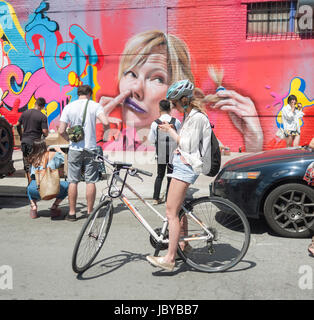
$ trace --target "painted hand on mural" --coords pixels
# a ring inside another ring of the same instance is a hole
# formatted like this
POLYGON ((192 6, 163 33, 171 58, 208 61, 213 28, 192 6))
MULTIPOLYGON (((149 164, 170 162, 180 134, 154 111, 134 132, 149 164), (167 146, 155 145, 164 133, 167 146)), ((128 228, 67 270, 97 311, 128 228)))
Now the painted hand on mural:
POLYGON ((112 111, 119 105, 121 105, 128 96, 130 96, 131 92, 130 90, 127 90, 122 92, 117 96, 115 98, 103 96, 100 98, 99 103, 104 107, 104 111, 105 115, 108 119, 110 123, 113 123, 118 124, 122 122, 122 120, 118 118, 109 116, 112 111))
POLYGON ((217 96, 221 99, 210 107, 217 109, 228 112, 229 115, 233 123, 236 127, 243 135, 245 143, 245 148, 247 152, 257 152, 263 150, 263 134, 258 115, 255 106, 253 102, 249 97, 245 97, 241 95, 235 91, 231 90, 222 90, 217 92, 217 96))

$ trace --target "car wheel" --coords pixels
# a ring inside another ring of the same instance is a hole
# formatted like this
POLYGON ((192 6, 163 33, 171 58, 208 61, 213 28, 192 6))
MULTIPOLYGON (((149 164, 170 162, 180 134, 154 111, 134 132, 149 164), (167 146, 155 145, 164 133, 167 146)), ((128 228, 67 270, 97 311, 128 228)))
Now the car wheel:
POLYGON ((14 143, 12 130, 9 124, 5 119, 0 116, 0 165, 1 167, 5 165, 11 160, 13 151, 13 143, 14 143))
POLYGON ((271 229, 281 236, 287 237, 298 238, 308 237, 312 234, 310 229, 314 223, 314 189, 305 185, 294 183, 288 183, 290 184, 285 184, 278 187, 271 192, 266 199, 264 206, 264 215, 267 222, 271 229))

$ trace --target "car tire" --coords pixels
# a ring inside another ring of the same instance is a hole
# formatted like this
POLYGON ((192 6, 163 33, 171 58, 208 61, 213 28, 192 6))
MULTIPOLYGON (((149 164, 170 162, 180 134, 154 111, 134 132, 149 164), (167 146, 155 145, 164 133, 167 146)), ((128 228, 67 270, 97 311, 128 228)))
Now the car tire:
POLYGON ((302 238, 309 237, 313 234, 310 229, 314 223, 314 189, 308 186, 296 183, 288 183, 275 188, 267 197, 264 206, 264 216, 270 228, 280 236, 294 238, 302 238))
POLYGON ((4 166, 11 160, 13 151, 13 146, 14 142, 13 133, 10 125, 5 119, 0 116, 0 167, 4 166))

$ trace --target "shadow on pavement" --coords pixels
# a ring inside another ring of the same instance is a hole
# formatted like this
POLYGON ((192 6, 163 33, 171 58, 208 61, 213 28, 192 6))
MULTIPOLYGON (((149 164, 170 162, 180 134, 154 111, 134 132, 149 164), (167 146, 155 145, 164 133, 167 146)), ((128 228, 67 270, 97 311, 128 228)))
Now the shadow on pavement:
MULTIPOLYGON (((144 261, 148 263, 146 259, 147 254, 142 254, 134 253, 122 250, 122 253, 101 260, 93 264, 85 271, 77 275, 77 280, 90 280, 104 276, 113 272, 122 267, 128 263, 138 261, 144 261), (101 272, 105 269, 105 272, 101 272), (96 272, 100 271, 100 273, 96 272)), ((174 276, 183 272, 191 271, 196 272, 202 272, 192 268, 181 260, 177 260, 177 267, 174 272, 169 272, 156 267, 152 266, 152 275, 157 276, 174 276), (158 269, 158 272, 153 270, 158 269)), ((234 267, 224 272, 224 273, 244 271, 255 267, 257 263, 243 259, 234 267)))
MULTIPOLYGON (((175 271, 171 272, 163 270, 159 270, 152 273, 155 276, 174 276, 183 272, 188 272, 186 271, 201 273, 208 273, 209 275, 209 272, 203 272, 195 269, 190 266, 182 261, 177 262, 177 267, 178 267, 175 271)), ((244 271, 255 267, 256 263, 252 261, 250 261, 243 259, 245 260, 240 261, 236 266, 223 272, 224 273, 228 273, 244 271)), ((220 272, 216 272, 214 273, 218 273, 220 272)))
POLYGON ((150 254, 146 253, 147 254, 141 254, 124 251, 122 249, 121 253, 101 260, 93 264, 84 272, 77 275, 77 280, 89 280, 104 276, 111 273, 127 264, 127 263, 137 261, 146 261, 146 256, 150 254), (96 274, 96 272, 100 270, 101 271, 105 269, 107 271, 96 274))
POLYGON ((18 208, 23 207, 29 205, 29 202, 27 197, 23 197, 15 198, 5 196, 0 196, 0 210, 6 208, 18 208))
POLYGON ((266 221, 264 217, 260 217, 259 219, 248 218, 251 230, 251 234, 261 235, 266 233, 272 236, 276 236, 276 234, 271 230, 266 221))
POLYGON ((2 203, 2 198, 7 198, 11 199, 10 201, 12 202, 12 198, 27 198, 26 187, 27 186, 19 186, 5 185, 1 185, 0 188, 0 196, 1 200, 0 200, 2 203))

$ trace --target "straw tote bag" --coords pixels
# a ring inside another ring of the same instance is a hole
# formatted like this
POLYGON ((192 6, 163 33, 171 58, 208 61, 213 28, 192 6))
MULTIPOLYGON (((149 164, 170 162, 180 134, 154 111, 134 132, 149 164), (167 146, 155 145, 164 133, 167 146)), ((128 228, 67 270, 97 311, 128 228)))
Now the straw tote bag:
POLYGON ((42 200, 49 200, 55 198, 56 198, 60 191, 60 183, 59 170, 57 169, 52 169, 49 167, 47 167, 48 160, 49 156, 49 152, 46 152, 44 165, 42 170, 36 170, 35 173, 37 186, 40 196, 42 200))

